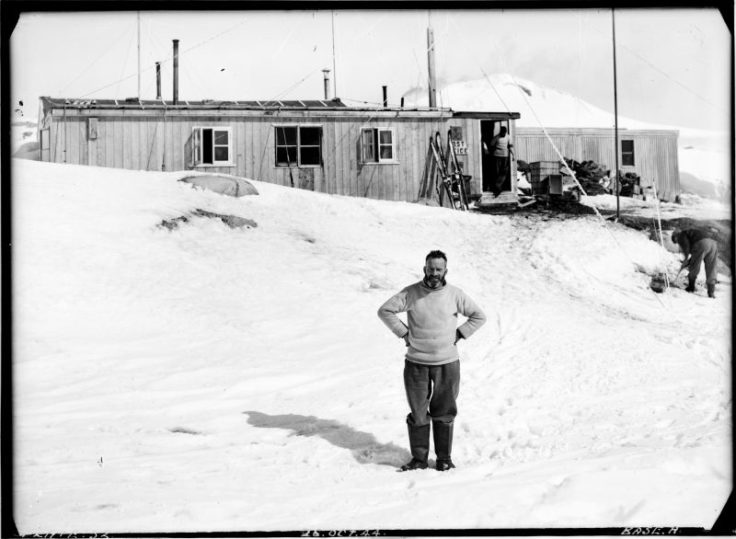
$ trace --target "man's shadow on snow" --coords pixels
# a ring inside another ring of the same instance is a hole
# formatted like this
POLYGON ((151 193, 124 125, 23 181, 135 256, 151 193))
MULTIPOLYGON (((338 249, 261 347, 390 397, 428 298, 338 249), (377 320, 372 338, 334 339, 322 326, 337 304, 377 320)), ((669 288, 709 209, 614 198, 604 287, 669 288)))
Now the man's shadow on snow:
POLYGON ((292 431, 291 435, 300 436, 318 436, 338 447, 350 450, 354 458, 361 464, 374 464, 398 467, 409 459, 411 455, 407 450, 392 443, 382 444, 377 441, 374 435, 359 431, 333 420, 322 419, 312 416, 306 416, 294 414, 270 415, 254 411, 245 411, 244 414, 248 415, 248 423, 256 427, 284 429, 292 431))

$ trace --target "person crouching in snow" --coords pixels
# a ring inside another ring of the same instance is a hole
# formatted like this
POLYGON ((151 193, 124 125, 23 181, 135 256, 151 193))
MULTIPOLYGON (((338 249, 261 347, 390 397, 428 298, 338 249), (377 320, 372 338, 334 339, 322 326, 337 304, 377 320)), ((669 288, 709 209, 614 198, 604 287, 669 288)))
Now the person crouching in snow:
POLYGON ((680 269, 688 268, 688 285, 685 291, 694 292, 696 279, 700 271, 701 263, 705 262, 707 292, 709 297, 714 298, 716 279, 716 266, 718 251, 718 244, 707 232, 697 229, 686 229, 681 231, 675 230, 672 234, 672 242, 678 244, 685 258, 680 269))
POLYGON ((469 337, 486 322, 486 315, 461 289, 446 283, 447 259, 442 251, 433 251, 426 255, 423 280, 408 286, 385 302, 378 310, 378 316, 394 334, 404 340, 407 348, 403 377, 410 412, 406 417, 412 460, 400 467, 402 471, 428 468, 430 421, 432 426, 437 471, 445 471, 455 467, 451 459, 454 420, 457 413, 456 400, 459 394, 460 368, 457 341, 469 337), (407 312, 408 328, 396 314, 401 312, 407 312), (457 313, 467 317, 465 323, 457 327, 457 313))

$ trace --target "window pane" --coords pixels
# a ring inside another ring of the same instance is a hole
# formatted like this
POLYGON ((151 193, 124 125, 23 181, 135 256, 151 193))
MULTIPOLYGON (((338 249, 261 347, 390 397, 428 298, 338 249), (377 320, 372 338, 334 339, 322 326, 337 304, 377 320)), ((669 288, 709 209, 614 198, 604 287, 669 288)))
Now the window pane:
POLYGON ((635 162, 634 157, 634 140, 621 140, 622 156, 622 164, 625 166, 634 166, 635 162))
POLYGON ((297 162, 296 158, 297 156, 295 147, 277 147, 276 152, 276 166, 289 166, 289 162, 293 167, 297 162))
POLYGON ((202 129, 202 163, 207 164, 212 164, 213 160, 212 129, 202 129))
POLYGON ((320 152, 319 147, 302 147, 300 150, 300 164, 305 165, 321 165, 320 152))
POLYGON ((215 147, 215 160, 218 161, 228 161, 228 149, 227 147, 217 146, 219 147, 215 147))
POLYGON ((276 166, 297 166, 297 135, 298 131, 296 126, 275 126, 276 150, 276 166))
POLYGON ((393 158, 392 131, 384 129, 378 131, 380 152, 380 160, 392 160, 393 158))
POLYGON ((215 144, 218 145, 227 145, 228 143, 228 131, 221 131, 217 130, 219 131, 215 131, 215 144))
POLYGON ((374 143, 375 130, 371 129, 366 129, 362 131, 362 137, 363 159, 364 162, 373 162, 377 160, 377 158, 374 143))
POLYGON ((201 163, 201 128, 195 128, 192 135, 193 155, 193 161, 195 165, 201 163))
POLYGON ((300 145, 319 145, 320 143, 321 127, 302 127, 300 130, 300 145))
POLYGON ((276 141, 277 145, 296 145, 297 141, 297 127, 279 127, 281 126, 275 128, 276 132, 276 141))

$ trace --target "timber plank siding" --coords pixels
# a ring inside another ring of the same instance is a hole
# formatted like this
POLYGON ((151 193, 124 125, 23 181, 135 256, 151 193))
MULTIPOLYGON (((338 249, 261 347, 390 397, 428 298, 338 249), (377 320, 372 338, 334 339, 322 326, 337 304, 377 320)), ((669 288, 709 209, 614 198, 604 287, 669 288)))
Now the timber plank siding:
MULTIPOLYGON (((632 172, 641 176, 641 188, 654 187, 660 200, 673 200, 681 192, 678 159, 678 131, 670 130, 639 130, 619 129, 619 168, 622 173, 632 172), (623 165, 620 147, 623 141, 632 141, 634 149, 634 165, 623 165)), ((577 128, 548 128, 547 132, 564 157, 581 161, 592 160, 613 173, 615 165, 615 134, 613 129, 577 128)), ((515 141, 517 158, 527 162, 544 161, 559 161, 559 157, 541 129, 517 127, 515 141)))
POLYGON ((48 131, 49 151, 42 154, 47 161, 140 170, 182 171, 187 170, 231 174, 286 186, 294 186, 332 194, 400 201, 416 201, 424 170, 430 137, 439 132, 445 146, 449 127, 459 127, 469 150, 467 156, 459 156, 466 173, 481 181, 481 119, 506 122, 513 136, 517 113, 455 112, 450 109, 348 108, 340 100, 299 102, 271 102, 267 107, 258 102, 186 102, 175 105, 161 101, 113 100, 85 101, 42 97, 43 125, 48 131), (276 126, 321 126, 321 163, 317 165, 276 166, 276 126), (195 128, 225 129, 229 132, 228 163, 194 164, 195 128), (363 163, 361 152, 361 134, 363 129, 391 129, 394 158, 387 161, 363 163))

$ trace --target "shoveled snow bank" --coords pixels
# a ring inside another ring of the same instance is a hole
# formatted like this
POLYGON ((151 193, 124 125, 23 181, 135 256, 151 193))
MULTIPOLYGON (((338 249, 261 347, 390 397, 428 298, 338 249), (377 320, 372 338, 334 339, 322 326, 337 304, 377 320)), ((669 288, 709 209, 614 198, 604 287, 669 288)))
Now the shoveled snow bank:
POLYGON ((21 533, 351 529, 429 529, 583 526, 712 526, 731 490, 730 283, 722 281, 715 300, 675 289, 657 296, 648 288, 650 271, 677 268, 679 259, 635 231, 588 216, 564 220, 532 216, 487 216, 416 205, 323 195, 254 181, 260 196, 236 198, 194 189, 177 181, 184 173, 146 173, 13 160, 13 227, 15 518, 21 533), (419 279, 425 254, 436 247, 449 254, 449 280, 466 290, 484 309, 490 321, 461 348, 463 376, 453 455, 458 469, 442 474, 431 470, 400 474, 395 469, 408 458, 402 374, 404 346, 376 318, 377 306, 402 287, 419 279), (195 217, 171 231, 159 223, 197 210, 252 219, 258 227, 232 229, 218 219, 195 217))
POLYGON ((597 195, 595 196, 582 196, 580 202, 581 204, 610 212, 616 210, 618 204, 619 211, 629 215, 637 215, 649 217, 655 222, 659 218, 667 220, 678 217, 686 217, 704 220, 729 220, 731 216, 731 207, 721 202, 692 195, 682 195, 680 203, 658 201, 654 199, 642 200, 629 197, 618 197, 618 201, 616 195, 597 195))

